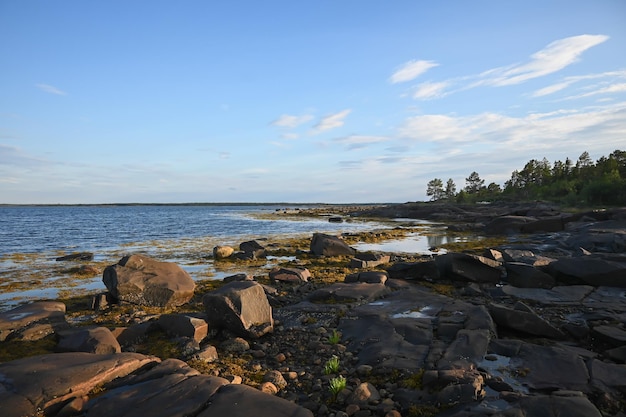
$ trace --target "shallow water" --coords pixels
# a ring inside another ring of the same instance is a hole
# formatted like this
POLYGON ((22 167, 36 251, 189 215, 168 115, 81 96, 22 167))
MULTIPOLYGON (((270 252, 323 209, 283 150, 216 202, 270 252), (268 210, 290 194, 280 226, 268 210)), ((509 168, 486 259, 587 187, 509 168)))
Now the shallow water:
MULTIPOLYGON (((226 268, 222 269, 215 266, 210 255, 215 245, 237 245, 243 241, 274 236, 311 235, 315 232, 338 234, 392 227, 388 224, 359 221, 332 223, 323 217, 318 219, 289 217, 266 219, 266 215, 281 210, 283 206, 238 206, 234 205, 186 206, 0 206, 0 311, 28 300, 57 298, 61 293, 92 293, 106 291, 101 276, 88 278, 72 279, 67 270, 82 264, 75 262, 56 262, 55 257, 74 252, 94 252, 94 261, 87 263, 102 266, 113 264, 126 254, 141 253, 158 259, 177 263, 196 280, 219 279, 237 273, 263 274, 274 265, 287 259, 269 259, 265 265, 251 270, 226 268)), ((412 234, 405 239, 373 244, 362 243, 353 246, 360 251, 382 251, 396 253, 429 254, 432 248, 455 239, 447 236, 442 226, 423 221, 400 219, 405 223, 426 225, 439 236, 412 234)))

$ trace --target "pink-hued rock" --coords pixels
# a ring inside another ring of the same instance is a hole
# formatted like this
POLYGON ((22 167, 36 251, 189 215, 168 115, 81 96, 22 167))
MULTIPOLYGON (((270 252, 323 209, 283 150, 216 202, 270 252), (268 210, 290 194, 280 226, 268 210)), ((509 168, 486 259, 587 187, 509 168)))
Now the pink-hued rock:
POLYGON ((56 301, 39 301, 19 306, 6 312, 0 313, 0 341, 6 340, 12 333, 38 322, 55 323, 61 323, 65 322, 65 317, 66 307, 64 303, 56 301))
POLYGON ((77 352, 39 355, 0 364, 0 414, 7 417, 18 416, 33 416, 41 409, 47 414, 62 407, 65 403, 88 394, 96 387, 118 378, 129 374, 147 364, 160 362, 158 358, 132 353, 125 353, 105 355, 77 352))

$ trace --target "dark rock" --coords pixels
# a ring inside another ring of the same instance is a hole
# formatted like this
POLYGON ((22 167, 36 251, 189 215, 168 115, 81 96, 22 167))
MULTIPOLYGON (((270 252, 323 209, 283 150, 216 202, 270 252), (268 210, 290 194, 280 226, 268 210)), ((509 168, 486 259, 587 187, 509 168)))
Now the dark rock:
POLYGON ((369 301, 377 299, 389 293, 391 291, 383 284, 353 283, 336 283, 326 287, 320 288, 309 295, 308 299, 313 302, 331 303, 334 302, 346 302, 369 301))
POLYGON ((239 245, 239 249, 243 252, 236 254, 236 257, 240 259, 251 260, 261 259, 266 257, 266 249, 255 240, 243 242, 239 245))
POLYGON ((502 263, 481 256, 459 253, 449 253, 437 256, 435 260, 442 277, 446 277, 450 279, 477 282, 499 283, 503 274, 502 263))
POLYGON ((505 266, 507 273, 505 281, 516 287, 525 288, 552 288, 555 284, 555 279, 550 275, 534 267, 534 266, 523 263, 515 262, 506 262, 505 266))
POLYGON ((387 255, 368 253, 357 253, 353 259, 350 262, 349 266, 352 268, 374 268, 380 265, 385 264, 390 262, 390 257, 391 256, 387 255))
POLYGON ((563 258, 550 264, 547 271, 559 281, 571 284, 586 284, 596 286, 605 286, 626 288, 626 263, 606 260, 590 256, 574 258, 563 258))
POLYGON ((603 362, 596 359, 590 360, 589 368, 592 384, 600 390, 605 391, 614 389, 622 392, 626 390, 626 365, 622 365, 603 362))
POLYGON ((560 286, 554 287, 551 289, 527 288, 519 288, 509 285, 502 286, 502 291, 507 295, 522 299, 531 300, 544 304, 561 305, 577 305, 581 303, 585 297, 591 293, 595 288, 586 285, 560 286))
POLYGON ((240 274, 229 275, 231 276, 224 277, 222 281, 225 283, 228 283, 236 281, 253 281, 254 277, 250 275, 243 273, 238 273, 240 274))
POLYGON ((560 392, 558 391, 549 396, 545 395, 525 396, 519 400, 519 404, 524 416, 558 417, 562 416, 575 417, 602 417, 602 415, 595 406, 591 403, 587 397, 580 393, 560 392))
POLYGON ((75 253, 68 255, 62 256, 55 259, 57 261, 89 261, 93 260, 94 254, 90 252, 78 252, 80 253, 75 253))
POLYGON ((613 346, 621 346, 626 345, 626 331, 623 329, 615 326, 607 325, 602 325, 598 326, 594 326, 592 330, 594 335, 599 338, 613 346))
POLYGON ((443 358, 438 362, 438 370, 455 369, 473 369, 476 363, 484 358, 490 341, 490 333, 488 329, 466 330, 459 330, 456 338, 452 344, 447 348, 443 358))
POLYGON ((289 401, 272 395, 268 395, 258 390, 248 386, 239 384, 229 384, 221 387, 215 396, 213 396, 206 409, 196 416, 201 417, 228 416, 231 417, 247 417, 252 415, 262 417, 313 417, 312 412, 289 401))
POLYGON ((357 252, 341 239, 338 237, 320 233, 314 233, 310 246, 311 253, 318 256, 332 256, 353 255, 357 252))
POLYGON ((185 337, 189 337, 198 342, 200 342, 208 335, 208 324, 204 319, 183 314, 164 314, 159 317, 157 323, 167 334, 174 336, 185 337))
POLYGON ((240 336, 257 338, 273 330, 273 324, 272 309, 262 286, 254 281, 243 281, 239 282, 232 282, 214 291, 204 295, 203 302, 207 315, 207 321, 210 328, 225 328, 240 336))
POLYGON ((121 348, 119 343, 113 334, 108 328, 102 327, 82 327, 66 330, 59 332, 59 341, 57 347, 58 350, 64 352, 85 352, 99 354, 106 354, 121 353, 121 348))
POLYGON ((360 272, 352 274, 347 275, 344 281, 348 283, 354 282, 358 282, 374 284, 385 284, 388 278, 387 272, 373 271, 368 271, 366 272, 360 272))
POLYGON ((103 281, 112 296, 119 300, 141 305, 165 307, 166 306, 179 306, 188 302, 194 295, 195 283, 188 273, 174 263, 160 262, 142 255, 132 255, 123 257, 116 265, 108 266, 104 272, 103 281))
POLYGON ((439 269, 435 261, 429 260, 430 261, 410 262, 399 262, 395 263, 386 269, 390 278, 399 279, 410 279, 434 281, 440 277, 439 269))
POLYGON ((485 225, 485 232, 489 234, 514 234, 521 233, 523 225, 536 221, 535 217, 519 216, 513 216, 509 215, 495 218, 485 225))
POLYGON ((489 310, 495 323, 500 326, 516 330, 528 334, 557 339, 562 339, 565 335, 558 329, 553 326, 548 322, 537 315, 531 308, 520 303, 517 304, 515 310, 502 305, 494 303, 490 305, 489 310))
POLYGON ((565 221, 563 216, 560 215, 558 216, 545 217, 537 220, 522 224, 520 231, 523 233, 552 232, 564 231, 565 227, 565 221))

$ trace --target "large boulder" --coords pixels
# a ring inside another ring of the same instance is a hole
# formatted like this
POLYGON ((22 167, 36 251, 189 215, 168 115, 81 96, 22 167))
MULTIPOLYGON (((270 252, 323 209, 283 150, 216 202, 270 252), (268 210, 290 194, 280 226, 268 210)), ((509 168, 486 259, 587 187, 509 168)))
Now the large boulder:
POLYGON ((505 266, 507 274, 506 281, 511 285, 522 288, 545 288, 549 289, 555 286, 555 281, 552 276, 531 265, 520 262, 506 262, 505 266))
POLYGON ((586 284, 595 286, 626 287, 626 262, 618 262, 590 256, 585 256, 576 258, 562 258, 554 262, 549 265, 548 272, 552 275, 559 281, 571 284, 586 284))
POLYGON ((521 232, 524 225, 534 222, 537 218, 525 216, 508 215, 498 217, 489 222, 485 227, 485 232, 489 234, 516 234, 521 232))
POLYGON ((497 283, 501 280, 503 273, 502 263, 491 259, 480 256, 461 253, 450 253, 442 255, 436 257, 436 263, 442 276, 450 279, 486 283, 497 283))
POLYGON ((243 337, 257 338, 273 330, 273 323, 272 310, 262 285, 253 281, 235 281, 204 295, 203 302, 207 315, 208 328, 225 328, 243 337))
POLYGON ((316 232, 313 236, 310 246, 311 253, 318 256, 333 256, 354 255, 357 251, 353 248, 352 248, 339 237, 316 232))
POLYGON ((117 264, 109 266, 104 270, 103 281, 109 291, 116 299, 140 305, 164 307, 168 306, 179 306, 186 303, 193 297, 195 284, 189 274, 176 264, 168 262, 161 262, 142 255, 130 255, 122 258, 117 264))

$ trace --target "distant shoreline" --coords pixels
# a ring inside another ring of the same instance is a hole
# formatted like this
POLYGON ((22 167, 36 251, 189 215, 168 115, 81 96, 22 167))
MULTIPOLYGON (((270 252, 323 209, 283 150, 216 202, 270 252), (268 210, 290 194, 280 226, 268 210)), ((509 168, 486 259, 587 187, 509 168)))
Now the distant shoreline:
POLYGON ((348 207, 377 206, 384 206, 398 203, 299 203, 277 202, 268 203, 244 202, 200 202, 196 203, 90 203, 70 204, 60 203, 54 204, 50 203, 32 204, 16 204, 0 203, 0 207, 109 207, 146 206, 265 206, 312 207, 348 207))

